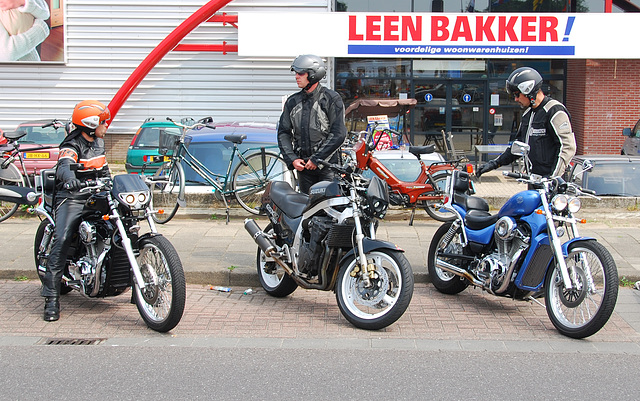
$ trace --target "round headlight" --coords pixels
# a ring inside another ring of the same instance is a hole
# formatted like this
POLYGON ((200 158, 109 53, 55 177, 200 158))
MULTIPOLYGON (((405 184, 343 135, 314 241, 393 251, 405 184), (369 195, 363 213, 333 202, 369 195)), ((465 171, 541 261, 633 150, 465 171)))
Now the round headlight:
POLYGON ((568 202, 568 199, 566 195, 562 194, 558 195, 556 195, 552 200, 552 204, 555 210, 560 211, 564 210, 567 206, 568 202))
POLYGON ((143 192, 138 194, 138 202, 142 204, 146 203, 147 197, 145 193, 143 192))
POLYGON ((581 207, 581 201, 580 199, 576 197, 573 197, 569 200, 568 205, 568 209, 571 213, 575 213, 579 211, 581 207))
POLYGON ((127 196, 126 194, 125 200, 128 204, 132 205, 135 201, 135 196, 132 194, 128 194, 127 196))

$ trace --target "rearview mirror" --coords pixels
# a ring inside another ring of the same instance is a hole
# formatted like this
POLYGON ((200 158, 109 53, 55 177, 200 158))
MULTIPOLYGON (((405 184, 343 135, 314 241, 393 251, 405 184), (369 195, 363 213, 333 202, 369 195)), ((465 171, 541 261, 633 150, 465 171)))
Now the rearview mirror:
POLYGON ((622 135, 625 136, 630 137, 631 135, 631 128, 623 128, 622 135))
POLYGON ((511 146, 511 154, 519 156, 523 156, 524 154, 528 154, 530 147, 531 146, 523 142, 518 141, 514 141, 511 146))

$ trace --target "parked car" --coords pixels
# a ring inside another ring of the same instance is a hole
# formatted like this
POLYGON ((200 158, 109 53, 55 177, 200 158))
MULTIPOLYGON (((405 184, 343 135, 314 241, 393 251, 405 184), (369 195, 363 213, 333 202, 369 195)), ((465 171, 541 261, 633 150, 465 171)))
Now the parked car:
POLYGON ((640 155, 640 147, 639 149, 640 141, 640 119, 633 128, 624 128, 622 134, 627 137, 624 142, 621 151, 621 155, 640 155))
MULTIPOLYGON (((43 128, 42 126, 52 122, 53 119, 44 119, 42 120, 36 120, 20 123, 16 128, 16 132, 22 132, 27 133, 17 141, 20 145, 26 170, 30 175, 37 174, 44 169, 49 169, 55 166, 58 160, 59 146, 66 136, 66 131, 63 124, 58 124, 43 128), (43 147, 50 147, 46 149, 37 149, 43 147), (28 150, 35 149, 32 151, 28 150)), ((3 134, 0 138, 0 143, 4 142, 6 147, 6 139, 3 134)), ((18 160, 16 160, 16 166, 22 171, 18 160)))
MULTIPOLYGON (((159 136, 161 131, 177 135, 181 135, 181 129, 168 120, 155 120, 151 118, 145 120, 134 136, 128 149, 126 157, 125 166, 127 173, 140 173, 145 162, 144 160, 145 156, 158 156, 159 136)), ((145 169, 145 174, 152 175, 163 162, 148 163, 145 169)))
MULTIPOLYGON (((244 122, 215 123, 215 129, 207 127, 186 132, 189 139, 188 149, 191 154, 205 165, 211 172, 222 175, 226 174, 233 146, 232 142, 225 140, 224 136, 232 134, 244 134, 248 137, 238 146, 239 150, 253 149, 257 152, 262 146, 275 153, 279 153, 277 142, 277 133, 275 124, 269 123, 244 122)), ((204 180, 188 166, 184 164, 186 184, 205 184, 204 180)), ((236 157, 230 171, 231 174, 239 161, 236 157)))
MULTIPOLYGON (((417 158, 406 150, 394 149, 375 151, 373 155, 399 179, 402 181, 410 182, 414 181, 419 175, 421 171, 420 165, 417 158)), ((435 152, 430 154, 421 155, 421 159, 427 166, 432 163, 446 161, 440 153, 435 152)), ((374 173, 370 170, 366 170, 363 174, 366 178, 371 178, 374 173)))
POLYGON ((570 164, 568 178, 572 181, 583 187, 595 191, 598 196, 628 196, 633 197, 640 196, 640 156, 612 155, 580 155, 573 158, 570 164), (584 161, 589 160, 593 165, 592 169, 584 171, 584 161))

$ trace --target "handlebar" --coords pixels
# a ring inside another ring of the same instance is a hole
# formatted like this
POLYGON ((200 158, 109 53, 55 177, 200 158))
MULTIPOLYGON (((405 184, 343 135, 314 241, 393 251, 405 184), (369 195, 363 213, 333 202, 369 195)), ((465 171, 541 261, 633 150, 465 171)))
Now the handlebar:
POLYGON ((213 124, 213 118, 211 117, 206 117, 191 125, 186 125, 173 120, 172 118, 168 117, 165 119, 171 122, 175 125, 184 129, 194 129, 204 127, 216 128, 213 124))

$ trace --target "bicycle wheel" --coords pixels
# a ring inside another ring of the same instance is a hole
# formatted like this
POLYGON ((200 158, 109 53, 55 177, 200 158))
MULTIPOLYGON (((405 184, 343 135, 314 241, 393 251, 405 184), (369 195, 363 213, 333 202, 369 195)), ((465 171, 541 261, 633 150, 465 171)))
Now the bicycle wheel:
POLYGON ((153 175, 149 184, 151 189, 151 205, 152 210, 165 208, 165 212, 161 214, 156 213, 152 217, 155 222, 159 224, 164 224, 171 220, 175 215, 179 207, 178 199, 184 199, 184 192, 185 182, 184 171, 180 163, 174 164, 166 164, 159 168, 153 175))
MULTIPOLYGON (((20 205, 16 203, 0 200, 0 222, 1 222, 11 217, 18 209, 20 205)), ((18 186, 23 187, 24 185, 24 181, 21 175, 15 166, 12 164, 7 167, 7 169, 8 175, 20 177, 15 180, 11 180, 0 178, 0 185, 18 186)))
MULTIPOLYGON (((439 200, 432 200, 424 201, 424 209, 431 218, 442 222, 453 221, 456 217, 454 213, 447 211, 435 205, 440 204, 444 201, 441 199, 439 200)), ((444 170, 437 173, 433 174, 433 182, 434 189, 438 189, 442 194, 446 189, 447 178, 451 175, 451 170, 444 170)))
POLYGON ((253 214, 260 214, 261 198, 267 184, 271 181, 283 181, 288 182, 294 189, 296 185, 296 181, 294 173, 288 169, 285 161, 279 156, 274 153, 266 152, 252 154, 246 158, 246 164, 243 160, 237 165, 232 175, 232 187, 237 201, 244 209, 253 214))

